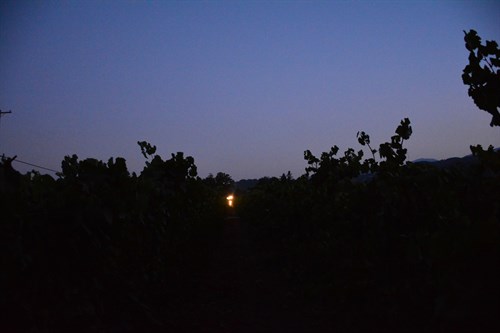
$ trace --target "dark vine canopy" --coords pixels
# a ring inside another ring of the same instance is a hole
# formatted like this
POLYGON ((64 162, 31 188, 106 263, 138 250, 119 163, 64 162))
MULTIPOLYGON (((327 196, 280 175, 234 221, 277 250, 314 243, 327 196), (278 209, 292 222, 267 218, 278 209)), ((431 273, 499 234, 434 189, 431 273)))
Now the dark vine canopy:
POLYGON ((491 114, 492 118, 489 126, 500 126, 500 114, 498 110, 500 106, 500 52, 497 42, 493 41, 486 41, 485 45, 481 44, 481 38, 474 29, 467 32, 464 31, 465 35, 464 39, 467 50, 469 50, 469 63, 463 70, 462 79, 464 84, 469 86, 468 93, 478 108, 491 114))

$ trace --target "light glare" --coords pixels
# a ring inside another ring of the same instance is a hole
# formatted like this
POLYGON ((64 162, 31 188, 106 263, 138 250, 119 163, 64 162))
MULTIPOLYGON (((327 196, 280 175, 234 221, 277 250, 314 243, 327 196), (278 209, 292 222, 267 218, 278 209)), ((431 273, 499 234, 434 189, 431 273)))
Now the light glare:
POLYGON ((233 195, 230 195, 226 197, 227 201, 228 201, 228 205, 229 207, 233 207, 233 203, 234 197, 233 195))

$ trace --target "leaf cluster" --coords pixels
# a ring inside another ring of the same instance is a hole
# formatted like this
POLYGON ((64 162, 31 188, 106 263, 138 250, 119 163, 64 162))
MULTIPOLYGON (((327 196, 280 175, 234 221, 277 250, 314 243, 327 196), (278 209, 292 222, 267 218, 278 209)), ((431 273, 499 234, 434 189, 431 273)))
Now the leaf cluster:
POLYGON ((409 118, 404 118, 400 123, 390 141, 380 144, 378 151, 381 160, 379 163, 374 154, 378 152, 370 146, 370 136, 363 131, 357 133, 358 142, 363 146, 367 146, 373 158, 363 159, 364 154, 361 149, 356 153, 354 149, 350 148, 345 151, 342 157, 338 158, 336 156, 339 150, 337 146, 332 147, 329 152, 323 152, 319 158, 313 155, 309 149, 304 152, 304 158, 307 162, 306 172, 315 182, 322 183, 335 183, 343 179, 351 179, 359 176, 363 174, 386 173, 396 172, 400 166, 402 166, 406 160, 407 154, 407 149, 403 147, 404 141, 409 139, 412 133, 412 127, 409 118))
POLYGON ((500 126, 500 114, 498 110, 500 106, 500 50, 496 41, 488 41, 484 44, 481 43, 481 38, 474 29, 464 33, 465 48, 469 51, 468 63, 463 70, 462 79, 463 83, 469 86, 468 93, 478 108, 491 114, 492 118, 490 126, 500 126))

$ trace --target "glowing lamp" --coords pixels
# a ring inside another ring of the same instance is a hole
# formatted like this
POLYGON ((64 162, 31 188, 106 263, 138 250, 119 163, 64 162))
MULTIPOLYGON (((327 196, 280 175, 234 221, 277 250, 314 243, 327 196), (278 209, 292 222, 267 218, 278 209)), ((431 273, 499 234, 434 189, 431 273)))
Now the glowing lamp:
POLYGON ((228 206, 231 207, 233 207, 233 203, 234 197, 233 195, 230 195, 226 197, 227 203, 228 201, 228 206))

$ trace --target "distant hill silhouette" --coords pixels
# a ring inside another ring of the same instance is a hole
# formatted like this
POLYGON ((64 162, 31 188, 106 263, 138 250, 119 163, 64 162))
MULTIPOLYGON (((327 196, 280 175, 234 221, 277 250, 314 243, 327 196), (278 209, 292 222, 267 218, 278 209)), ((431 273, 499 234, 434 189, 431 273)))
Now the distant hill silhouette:
POLYGON ((246 191, 254 187, 260 181, 257 179, 243 179, 236 182, 235 181, 235 186, 236 190, 242 191, 246 191))
POLYGON ((439 162, 439 160, 430 158, 420 158, 411 162, 416 163, 432 163, 439 162))
POLYGON ((479 160, 474 155, 468 155, 463 157, 453 157, 445 159, 440 160, 423 158, 413 161, 413 163, 425 163, 430 164, 442 169, 450 168, 454 168, 458 167, 459 168, 466 167, 477 164, 479 160))

